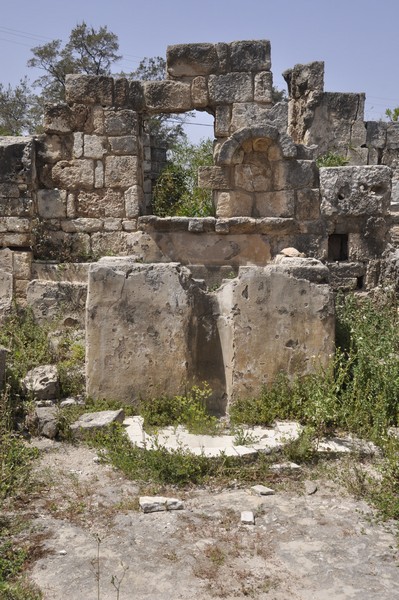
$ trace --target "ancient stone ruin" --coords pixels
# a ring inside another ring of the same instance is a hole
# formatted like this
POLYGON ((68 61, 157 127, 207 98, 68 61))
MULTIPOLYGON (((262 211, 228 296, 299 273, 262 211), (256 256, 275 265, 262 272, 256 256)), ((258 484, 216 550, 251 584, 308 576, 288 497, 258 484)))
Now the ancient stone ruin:
POLYGON ((0 309, 4 316, 14 299, 30 304, 38 320, 61 319, 64 325, 86 327, 87 393, 95 397, 111 397, 130 401, 159 394, 176 394, 195 382, 208 381, 213 391, 213 410, 222 414, 231 398, 255 395, 282 370, 290 374, 305 373, 326 362, 334 347, 333 289, 368 290, 380 284, 395 267, 396 209, 399 202, 399 123, 364 122, 364 94, 324 92, 324 63, 297 65, 283 74, 288 85, 288 101, 274 103, 269 41, 260 40, 228 43, 177 45, 167 49, 167 78, 163 81, 135 81, 73 74, 67 79, 66 104, 47 107, 44 134, 33 138, 0 138, 0 309), (212 190, 215 218, 159 218, 151 213, 151 187, 161 159, 144 128, 147 117, 161 113, 180 113, 194 109, 214 115, 214 166, 202 168, 198 174, 200 186, 212 190), (319 169, 316 160, 328 152, 346 156, 349 166, 319 169))

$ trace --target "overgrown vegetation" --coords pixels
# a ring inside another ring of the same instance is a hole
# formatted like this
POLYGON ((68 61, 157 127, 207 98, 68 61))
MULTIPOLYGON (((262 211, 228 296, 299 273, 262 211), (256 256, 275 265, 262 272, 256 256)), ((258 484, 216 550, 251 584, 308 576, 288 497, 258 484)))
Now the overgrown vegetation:
POLYGON ((212 140, 208 139, 202 141, 197 145, 184 141, 172 147, 168 164, 160 175, 154 188, 153 201, 153 213, 161 217, 174 216, 186 216, 199 217, 214 216, 215 212, 213 204, 211 191, 198 187, 198 167, 203 166, 211 166, 213 162, 213 145, 212 140))
POLYGON ((337 167, 344 166, 348 164, 348 159, 344 156, 340 154, 333 152, 329 152, 324 155, 319 157, 316 161, 317 167, 337 167))

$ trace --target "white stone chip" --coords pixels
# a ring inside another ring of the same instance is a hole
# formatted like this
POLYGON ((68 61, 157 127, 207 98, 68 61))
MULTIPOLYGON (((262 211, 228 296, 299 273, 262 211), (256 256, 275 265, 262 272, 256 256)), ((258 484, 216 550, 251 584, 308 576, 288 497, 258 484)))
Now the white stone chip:
POLYGON ((144 513, 150 513, 155 512, 177 510, 181 510, 184 508, 184 504, 178 499, 172 498, 168 498, 161 496, 144 496, 139 498, 139 503, 140 507, 144 513))
POLYGON ((242 524, 253 525, 255 524, 255 519, 254 515, 252 511, 242 511, 241 514, 241 522, 242 524))
POLYGON ((263 485, 256 485, 251 487, 251 490, 258 495, 263 496, 274 495, 275 491, 274 490, 263 485))

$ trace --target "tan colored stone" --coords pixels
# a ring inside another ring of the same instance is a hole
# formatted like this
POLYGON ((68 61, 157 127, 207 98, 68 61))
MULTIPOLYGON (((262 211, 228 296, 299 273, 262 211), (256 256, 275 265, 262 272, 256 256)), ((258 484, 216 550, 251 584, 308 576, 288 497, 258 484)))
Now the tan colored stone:
POLYGON ((222 75, 210 75, 208 82, 209 96, 211 104, 231 104, 235 102, 249 102, 253 101, 253 79, 251 73, 229 73, 222 75))
POLYGON ((208 106, 209 102, 208 92, 207 81, 205 77, 198 76, 193 79, 191 83, 191 94, 193 107, 196 109, 201 108, 208 106))
POLYGON ((231 188, 231 170, 225 167, 209 166, 203 166, 198 168, 198 183, 199 187, 207 189, 226 190, 231 188))
POLYGON ((145 82, 144 87, 145 101, 147 108, 152 111, 158 111, 167 113, 174 112, 188 111, 194 108, 191 99, 191 87, 189 83, 165 80, 163 81, 145 82))
POLYGON ((91 218, 84 218, 80 217, 75 219, 61 221, 61 228, 63 232, 70 233, 90 233, 99 231, 103 229, 103 222, 101 219, 91 218))
POLYGON ((0 247, 21 247, 26 248, 31 246, 31 235, 28 233, 13 233, 0 233, 0 247))
POLYGON ((122 229, 122 223, 121 219, 113 218, 114 217, 109 217, 105 219, 104 220, 103 225, 104 231, 121 231, 122 229))
POLYGON ((41 189, 37 191, 38 213, 40 217, 45 219, 64 218, 66 217, 66 201, 67 195, 64 190, 52 189, 53 190, 45 189, 41 189))
POLYGON ((30 230, 31 224, 29 219, 16 217, 0 217, 0 232, 3 233, 9 232, 10 233, 28 233, 30 230))
POLYGON ((295 211, 295 215, 298 220, 303 221, 315 219, 318 219, 320 215, 320 194, 319 189, 303 189, 296 192, 297 197, 296 202, 295 211))
POLYGON ((295 199, 293 190, 286 190, 288 191, 270 192, 266 192, 256 193, 255 196, 254 215, 261 218, 266 217, 292 217, 294 214, 295 199))
POLYGON ((144 195, 142 187, 138 185, 134 185, 129 188, 125 191, 124 195, 125 203, 125 214, 127 218, 133 218, 138 217, 141 213, 144 206, 144 195))
POLYGON ((257 73, 254 79, 254 101, 257 102, 270 105, 273 103, 272 91, 273 85, 273 79, 272 74, 269 70, 265 72, 257 73))
POLYGON ((215 136, 223 138, 224 137, 228 137, 230 132, 231 114, 231 109, 229 105, 217 105, 215 111, 215 136))
POLYGON ((12 304, 14 289, 13 284, 13 277, 12 273, 5 270, 0 267, 0 321, 6 313, 11 308, 12 304))
POLYGON ((115 187, 128 188, 141 182, 140 181, 138 158, 134 156, 107 156, 105 164, 105 187, 115 187))
MULTIPOLYGON (((33 312, 35 319, 40 323, 47 323, 53 320, 64 322, 68 320, 81 327, 84 327, 85 321, 85 307, 87 291, 87 283, 82 283, 66 281, 54 281, 32 280, 26 288, 27 302, 33 312)), ((57 274, 58 278, 63 277, 63 273, 59 269, 57 274)))
POLYGON ((161 393, 172 396, 183 391, 189 375, 191 345, 186 333, 192 318, 192 304, 188 273, 178 265, 172 264, 142 265, 128 259, 104 259, 90 268, 87 307, 87 329, 86 333, 87 347, 87 393, 94 398, 111 397, 133 403, 140 398, 151 398, 161 393))
POLYGON ((322 276, 326 282, 328 269, 312 259, 286 258, 293 266, 290 270, 286 264, 265 267, 240 269, 238 278, 228 281, 217 291, 219 310, 218 327, 226 370, 226 391, 229 398, 255 397, 260 392, 262 385, 270 385, 281 371, 292 377, 314 371, 321 365, 326 366, 334 350, 334 316, 333 295, 328 285, 315 283, 304 278, 305 268, 309 276, 318 280, 322 276), (308 261, 309 266, 303 267, 303 261, 308 261), (301 268, 296 260, 302 262, 301 268))
POLYGON ((105 137, 94 135, 84 135, 84 141, 83 139, 84 149, 84 158, 102 159, 104 155, 107 151, 105 146, 107 141, 105 137))
POLYGON ((104 166, 103 162, 98 160, 95 164, 94 177, 94 186, 96 189, 100 189, 104 187, 104 166))
POLYGON ((219 192, 217 195, 217 206, 216 213, 218 218, 226 218, 240 216, 252 216, 253 204, 253 195, 243 192, 219 192))
POLYGON ((31 280, 32 252, 25 252, 15 251, 13 254, 13 266, 14 276, 18 279, 31 280))
POLYGON ((260 166, 259 164, 249 163, 240 164, 235 166, 234 177, 236 187, 243 189, 249 192, 257 191, 258 192, 270 191, 273 189, 272 170, 269 163, 265 161, 264 165, 260 166))
POLYGON ((124 135, 126 136, 112 137, 109 138, 109 142, 112 154, 121 155, 138 155, 138 141, 137 136, 133 135, 124 135))
POLYGON ((83 155, 83 141, 84 137, 82 132, 76 132, 73 137, 74 141, 73 142, 73 158, 81 158, 83 155))
POLYGON ((138 116, 135 111, 126 109, 120 110, 106 110, 104 114, 105 119, 104 128, 105 133, 112 136, 129 135, 138 135, 139 131, 139 125, 138 116))
POLYGON ((54 182, 62 188, 71 189, 92 189, 94 184, 94 162, 90 159, 77 159, 68 162, 66 161, 61 161, 55 164, 52 170, 52 175, 54 182))
POLYGON ((19 298, 26 298, 27 292, 27 288, 30 282, 30 280, 26 279, 15 279, 14 284, 14 292, 16 297, 19 298))
POLYGON ((113 79, 110 77, 79 74, 67 75, 65 87, 66 99, 68 103, 87 104, 98 104, 102 106, 112 106, 113 102, 113 79))

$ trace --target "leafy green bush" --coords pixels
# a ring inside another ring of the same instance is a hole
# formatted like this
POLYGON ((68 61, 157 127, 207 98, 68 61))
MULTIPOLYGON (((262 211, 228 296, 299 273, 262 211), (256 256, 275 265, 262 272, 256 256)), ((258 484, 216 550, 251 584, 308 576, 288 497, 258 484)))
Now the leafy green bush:
POLYGON ((213 204, 211 191, 199 188, 197 182, 199 166, 209 166, 213 164, 213 142, 209 139, 201 141, 197 146, 186 141, 175 145, 171 150, 171 155, 169 163, 160 175, 155 186, 152 203, 154 213, 160 217, 173 216, 186 216, 199 217, 214 216, 215 212, 213 204))
POLYGON ((144 417, 144 427, 161 427, 169 425, 185 425, 191 433, 204 433, 211 434, 217 432, 219 423, 216 418, 208 414, 206 404, 207 400, 211 394, 211 390, 205 382, 202 387, 194 386, 183 396, 165 397, 161 397, 142 402, 140 406, 140 414, 144 417))
POLYGON ((344 166, 348 164, 348 160, 344 156, 333 152, 329 152, 324 155, 318 158, 316 161, 318 167, 337 167, 344 166))

